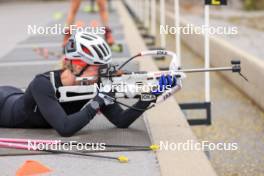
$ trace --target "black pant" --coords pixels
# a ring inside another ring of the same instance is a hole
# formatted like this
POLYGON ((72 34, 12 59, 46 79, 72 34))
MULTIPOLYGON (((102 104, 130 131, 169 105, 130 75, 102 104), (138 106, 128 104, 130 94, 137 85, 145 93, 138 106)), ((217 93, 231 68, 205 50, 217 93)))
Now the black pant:
POLYGON ((10 127, 12 123, 11 112, 12 114, 12 106, 19 97, 24 94, 23 93, 22 90, 19 89, 14 87, 8 86, 0 86, 0 126, 3 127, 10 127))

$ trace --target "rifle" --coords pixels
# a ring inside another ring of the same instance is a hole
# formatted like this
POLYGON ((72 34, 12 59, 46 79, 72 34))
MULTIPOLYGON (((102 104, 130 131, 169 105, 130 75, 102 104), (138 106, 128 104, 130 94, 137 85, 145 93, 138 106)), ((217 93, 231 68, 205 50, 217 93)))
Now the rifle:
MULTIPOLYGON (((241 73, 241 62, 238 60, 231 60, 231 66, 223 67, 204 68, 186 69, 180 69, 180 62, 177 56, 174 52, 163 50, 153 50, 149 51, 144 51, 130 58, 123 63, 119 67, 111 65, 106 68, 107 69, 102 69, 99 75, 101 81, 100 86, 97 84, 89 85, 85 85, 86 82, 95 79, 95 77, 79 77, 75 79, 80 82, 80 85, 74 86, 67 86, 59 87, 58 92, 60 93, 59 102, 67 102, 84 100, 88 100, 94 98, 97 94, 97 93, 102 91, 105 92, 114 91, 114 96, 112 97, 106 95, 105 98, 116 102, 128 107, 131 107, 118 101, 117 102, 116 98, 124 98, 128 99, 135 98, 139 99, 142 101, 155 101, 155 104, 161 103, 181 89, 182 89, 182 81, 186 76, 187 73, 211 72, 220 71, 231 71, 234 73, 238 73, 246 80, 247 80, 241 73), (148 72, 144 71, 132 72, 121 69, 132 60, 138 57, 142 57, 143 56, 171 56, 172 60, 170 64, 169 70, 161 71, 148 72), (150 92, 157 89, 159 89, 158 84, 159 80, 162 75, 169 75, 177 78, 176 86, 168 89, 161 94, 158 98, 150 92)), ((51 80, 54 86, 54 81, 51 80)), ((51 78, 55 78, 52 75, 51 78)))

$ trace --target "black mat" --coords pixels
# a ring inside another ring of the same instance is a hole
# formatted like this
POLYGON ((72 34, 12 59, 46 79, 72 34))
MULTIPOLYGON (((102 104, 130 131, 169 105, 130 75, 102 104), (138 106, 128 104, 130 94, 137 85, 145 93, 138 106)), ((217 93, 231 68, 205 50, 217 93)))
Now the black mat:
MULTIPOLYGON (((88 125, 79 132, 72 137, 64 138, 59 136, 57 132, 51 129, 16 129, 0 128, 0 138, 16 138, 39 139, 50 139, 67 141, 90 142, 94 142, 111 144, 140 145, 150 145, 150 140, 144 123, 142 118, 138 119, 130 128, 126 129, 119 129, 106 120, 102 115, 97 115, 88 125)), ((13 153, 17 153, 18 151, 13 149, 12 150, 0 148, 0 154, 13 153)), ((24 153, 29 153, 32 151, 21 151, 24 153)))

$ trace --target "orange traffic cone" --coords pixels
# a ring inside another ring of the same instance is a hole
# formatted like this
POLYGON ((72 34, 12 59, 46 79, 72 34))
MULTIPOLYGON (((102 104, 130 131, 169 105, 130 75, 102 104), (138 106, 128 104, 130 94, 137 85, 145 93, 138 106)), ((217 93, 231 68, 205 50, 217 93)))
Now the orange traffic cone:
POLYGON ((18 169, 16 173, 16 176, 30 176, 37 175, 50 172, 52 171, 47 167, 43 165, 37 161, 32 160, 28 160, 21 166, 22 167, 18 169))

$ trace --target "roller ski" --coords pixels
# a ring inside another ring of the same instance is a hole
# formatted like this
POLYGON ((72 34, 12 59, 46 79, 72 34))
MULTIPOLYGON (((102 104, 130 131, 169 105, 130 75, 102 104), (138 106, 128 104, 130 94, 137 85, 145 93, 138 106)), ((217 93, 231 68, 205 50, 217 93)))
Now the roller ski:
POLYGON ((99 9, 96 3, 95 4, 95 0, 91 0, 91 3, 87 5, 84 6, 83 11, 87 13, 96 13, 100 10, 99 9))

